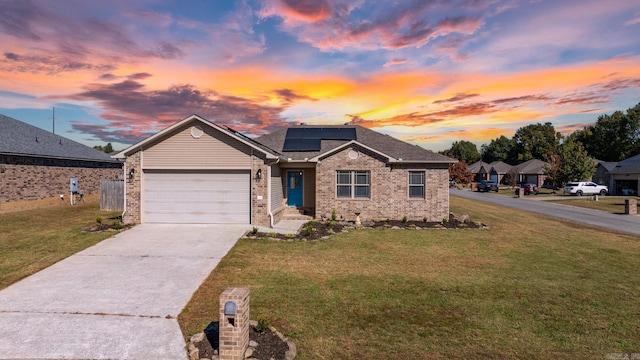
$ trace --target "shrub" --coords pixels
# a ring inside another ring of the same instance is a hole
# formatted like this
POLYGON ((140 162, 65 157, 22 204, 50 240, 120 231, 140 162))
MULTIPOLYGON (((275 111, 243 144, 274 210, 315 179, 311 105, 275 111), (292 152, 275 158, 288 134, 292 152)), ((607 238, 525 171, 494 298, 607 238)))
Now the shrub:
POLYGON ((332 221, 336 221, 337 217, 337 214, 335 209, 333 209, 331 213, 331 219, 332 221))
POLYGON ((311 235, 313 231, 313 224, 310 223, 306 226, 305 227, 303 233, 304 236, 311 236, 311 235))
POLYGON ((325 222, 325 225, 329 227, 332 227, 337 224, 337 222, 332 220, 329 220, 325 222))
POLYGON ((428 223, 428 219, 425 215, 425 217, 423 217, 422 221, 426 223, 427 221, 428 223))
POLYGON ((101 217, 97 217, 96 220, 96 221, 98 224, 102 224, 102 220, 103 221, 101 217))
POLYGON ((258 323, 256 327, 255 326, 256 331, 261 332, 261 333, 266 331, 269 330, 269 329, 271 325, 270 321, 266 318, 264 317, 259 317, 257 321, 258 323))
POLYGON ((403 224, 405 224, 409 221, 408 220, 407 216, 403 216, 402 221, 403 224))
POLYGON ((257 234, 258 230, 258 229, 257 227, 253 227, 251 232, 253 235, 257 234))
POLYGON ((117 220, 113 222, 112 227, 113 229, 118 230, 122 229, 125 226, 119 221, 117 220))

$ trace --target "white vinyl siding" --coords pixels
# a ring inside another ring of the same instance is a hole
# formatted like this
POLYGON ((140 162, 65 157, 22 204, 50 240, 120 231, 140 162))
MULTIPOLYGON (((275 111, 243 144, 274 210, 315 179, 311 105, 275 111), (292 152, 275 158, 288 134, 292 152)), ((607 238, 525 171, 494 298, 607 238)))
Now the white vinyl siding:
POLYGON ((336 174, 336 197, 339 198, 366 199, 370 198, 370 190, 371 184, 370 171, 350 171, 338 170, 336 174))
POLYGON ((425 171, 409 171, 409 198, 416 199, 425 199, 425 171))
POLYGON ((158 171, 144 170, 142 221, 146 223, 237 223, 250 224, 250 171, 221 170, 217 171, 158 171))
POLYGON ((212 128, 200 126, 204 133, 201 137, 195 138, 190 134, 193 123, 186 125, 178 132, 167 138, 163 139, 144 150, 142 165, 143 169, 251 169, 251 151, 250 147, 212 128))
POLYGON ((282 179, 282 171, 280 167, 276 165, 271 168, 271 207, 272 213, 280 209, 284 206, 284 193, 282 179))

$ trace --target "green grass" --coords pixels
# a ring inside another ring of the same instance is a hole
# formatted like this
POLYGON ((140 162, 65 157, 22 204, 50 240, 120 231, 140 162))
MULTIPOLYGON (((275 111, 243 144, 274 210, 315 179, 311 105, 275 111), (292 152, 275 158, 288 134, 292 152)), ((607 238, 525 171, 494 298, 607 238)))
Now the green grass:
POLYGON ((110 218, 120 215, 114 212, 101 212, 96 202, 70 206, 40 209, 0 214, 0 290, 19 280, 51 265, 102 240, 115 234, 114 232, 92 233, 84 233, 79 229, 95 223, 98 216, 106 222, 111 222, 110 218))
POLYGON ((599 196, 598 201, 594 201, 591 196, 577 197, 573 196, 571 197, 567 197, 567 201, 563 201, 562 204, 586 208, 598 210, 616 214, 625 214, 625 199, 639 199, 636 197, 631 196, 621 197, 613 197, 599 196))
POLYGON ((472 218, 491 225, 489 230, 360 230, 338 235, 325 241, 292 243, 242 239, 227 255, 195 294, 178 319, 186 337, 201 331, 210 321, 217 320, 218 297, 226 287, 247 287, 251 289, 251 319, 266 318, 296 342, 299 359, 471 359, 504 358, 539 359, 603 359, 608 353, 638 353, 640 278, 640 239, 552 219, 545 219, 512 209, 505 211, 492 205, 451 197, 452 212, 470 214, 472 218))

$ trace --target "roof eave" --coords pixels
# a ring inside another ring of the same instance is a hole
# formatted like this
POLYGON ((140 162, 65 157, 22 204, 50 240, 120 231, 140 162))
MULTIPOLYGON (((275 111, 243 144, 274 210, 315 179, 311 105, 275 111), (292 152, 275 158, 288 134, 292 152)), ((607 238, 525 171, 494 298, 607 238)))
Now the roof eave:
POLYGON ((361 143, 356 140, 351 140, 332 149, 318 155, 310 159, 312 161, 317 162, 320 158, 324 157, 341 150, 348 147, 352 145, 357 145, 370 151, 387 158, 387 161, 390 162, 397 160, 396 159, 375 149, 372 148, 361 143))
POLYGON ((422 163, 435 164, 451 164, 460 162, 457 160, 426 160, 412 160, 397 159, 389 161, 389 163, 400 164, 422 163))
POLYGON ((40 158, 53 159, 64 160, 81 161, 90 162, 111 163, 120 163, 116 160, 102 159, 93 159, 83 158, 67 157, 47 155, 31 154, 20 153, 0 152, 0 155, 13 156, 18 156, 34 158, 40 158))
POLYGON ((193 114, 184 119, 137 143, 112 156, 113 158, 120 159, 124 158, 136 150, 153 141, 161 137, 186 123, 195 119, 196 120, 219 131, 248 146, 255 150, 257 150, 265 155, 268 159, 273 160, 278 159, 278 156, 267 151, 247 141, 227 130, 195 114, 193 114))

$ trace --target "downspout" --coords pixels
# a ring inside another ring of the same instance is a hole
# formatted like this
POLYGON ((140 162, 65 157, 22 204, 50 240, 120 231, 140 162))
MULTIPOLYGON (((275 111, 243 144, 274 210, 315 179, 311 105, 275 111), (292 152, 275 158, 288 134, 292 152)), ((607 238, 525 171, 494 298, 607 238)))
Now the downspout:
POLYGON ((281 158, 278 158, 275 163, 267 164, 269 165, 267 169, 267 188, 268 186, 267 193, 267 209, 270 222, 270 228, 274 228, 274 217, 272 212, 271 203, 271 199, 272 195, 271 190, 271 166, 279 163, 280 159, 281 158))

